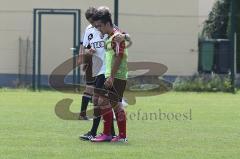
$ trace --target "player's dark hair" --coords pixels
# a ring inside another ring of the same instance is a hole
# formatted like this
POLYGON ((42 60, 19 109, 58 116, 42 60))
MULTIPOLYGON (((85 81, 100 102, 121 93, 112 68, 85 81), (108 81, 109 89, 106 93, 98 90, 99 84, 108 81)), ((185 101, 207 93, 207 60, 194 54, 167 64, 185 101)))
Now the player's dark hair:
POLYGON ((90 7, 86 10, 85 15, 86 19, 92 18, 97 11, 98 10, 94 7, 90 7))
POLYGON ((95 14, 93 15, 92 19, 95 21, 99 20, 103 23, 105 24, 109 22, 112 27, 113 25, 111 15, 111 14, 108 8, 102 7, 103 8, 99 8, 95 14))

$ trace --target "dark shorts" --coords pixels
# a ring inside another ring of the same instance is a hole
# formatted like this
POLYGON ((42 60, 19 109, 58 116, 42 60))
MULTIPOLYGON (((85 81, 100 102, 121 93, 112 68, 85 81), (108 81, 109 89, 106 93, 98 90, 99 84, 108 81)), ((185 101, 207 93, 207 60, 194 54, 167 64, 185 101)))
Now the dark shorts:
POLYGON ((100 79, 98 80, 96 80, 96 85, 94 91, 94 93, 98 94, 99 96, 103 96, 109 100, 112 106, 115 106, 119 103, 117 102, 122 102, 122 99, 123 95, 126 85, 126 80, 114 79, 113 87, 111 88, 106 88, 104 85, 105 80, 103 81, 102 76, 98 78, 100 79), (102 85, 102 81, 103 83, 102 85))
POLYGON ((125 90, 127 80, 126 82, 126 80, 122 80, 118 79, 115 78, 114 80, 113 87, 109 89, 108 88, 109 92, 108 97, 109 95, 110 102, 112 106, 116 106, 118 102, 122 102, 123 94, 125 90))
MULTIPOLYGON (((94 93, 96 93, 96 90, 102 90, 104 86, 105 79, 105 75, 103 74, 97 76, 96 75, 95 80, 93 84, 94 88, 94 93)), ((94 98, 93 103, 94 105, 98 105, 98 98, 94 98)), ((94 110, 95 116, 97 112, 98 113, 96 109, 94 109, 94 110)), ((93 95, 96 97, 99 95, 95 94, 93 95)))
POLYGON ((105 76, 106 75, 103 74, 96 76, 94 82, 94 87, 97 88, 104 88, 105 76))
POLYGON ((86 84, 89 85, 93 85, 95 80, 95 77, 92 76, 92 56, 84 56, 85 58, 84 59, 84 63, 88 65, 87 66, 85 73, 86 79, 86 84))

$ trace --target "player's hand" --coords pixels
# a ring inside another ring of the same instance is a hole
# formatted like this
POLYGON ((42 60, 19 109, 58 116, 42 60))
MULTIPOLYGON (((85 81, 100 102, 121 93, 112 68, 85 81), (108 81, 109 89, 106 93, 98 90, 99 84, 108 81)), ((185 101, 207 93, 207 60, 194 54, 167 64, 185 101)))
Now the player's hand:
POLYGON ((105 82, 104 85, 108 88, 112 88, 113 86, 114 78, 112 77, 108 77, 105 82))
POLYGON ((120 34, 115 35, 114 40, 114 42, 120 43, 125 40, 125 34, 124 34, 118 33, 120 34))
POLYGON ((87 49, 85 53, 91 55, 92 55, 97 52, 96 51, 94 48, 89 48, 91 49, 87 49))

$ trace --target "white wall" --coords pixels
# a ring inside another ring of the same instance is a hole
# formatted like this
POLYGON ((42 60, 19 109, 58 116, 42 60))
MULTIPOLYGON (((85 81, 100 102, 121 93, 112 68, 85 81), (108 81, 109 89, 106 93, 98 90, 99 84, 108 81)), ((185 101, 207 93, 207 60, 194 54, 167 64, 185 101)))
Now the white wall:
POLYGON ((126 0, 121 0, 120 13, 120 27, 131 33, 134 42, 134 46, 130 48, 130 61, 148 61, 159 62, 166 65, 169 69, 166 75, 191 75, 197 72, 197 68, 198 58, 197 54, 198 32, 198 0, 160 0, 138 1, 138 3, 130 3, 126 0), (194 52, 190 51, 194 49, 194 52))
MULTIPOLYGON (((120 7, 119 24, 121 29, 128 32, 132 37, 134 44, 129 50, 130 57, 129 61, 146 61, 159 62, 165 64, 169 69, 166 75, 191 75, 197 72, 197 53, 190 50, 197 50, 198 22, 198 0, 150 0, 146 1, 132 0, 119 0, 120 7)), ((32 12, 33 8, 77 8, 81 9, 82 18, 81 28, 82 34, 87 24, 84 15, 85 10, 90 6, 108 5, 113 11, 113 0, 94 0, 90 1, 86 0, 57 0, 53 1, 47 0, 23 0, 19 1, 13 0, 1 0, 0 11, 0 73, 18 73, 18 37, 26 38, 29 37, 32 39, 32 29, 33 21, 32 12)), ((42 66, 43 73, 48 74, 63 60, 72 56, 68 49, 72 46, 68 39, 71 39, 72 35, 69 31, 71 26, 69 24, 72 19, 56 16, 52 18, 48 16, 44 18, 45 23, 43 26, 44 30, 43 35, 44 40, 43 45, 43 52, 44 63, 42 66), (63 20, 62 25, 55 29, 53 28, 63 20), (56 38, 56 41, 51 40, 56 38), (58 35, 61 33, 62 37, 58 35)))
MULTIPOLYGON (((97 0, 59 0, 55 1, 43 0, 23 0, 19 1, 13 0, 1 0, 0 11, 0 73, 14 74, 18 74, 18 62, 19 46, 18 41, 19 37, 25 39, 29 36, 32 40, 33 24, 33 13, 32 15, 33 8, 62 8, 81 9, 81 32, 83 33, 85 28, 87 25, 84 14, 86 10, 89 6, 96 6, 105 5, 109 6, 112 11, 113 9, 113 1, 97 0)), ((70 42, 69 40, 72 36, 72 32, 69 24, 72 20, 64 16, 58 17, 60 16, 43 16, 43 36, 42 53, 43 57, 42 62, 42 74, 50 74, 53 70, 56 67, 62 62, 67 59, 71 57, 71 53, 69 49, 72 45, 71 46, 72 38, 70 42), (61 24, 57 28, 55 24, 61 24), (58 37, 61 33, 62 38, 58 37)))

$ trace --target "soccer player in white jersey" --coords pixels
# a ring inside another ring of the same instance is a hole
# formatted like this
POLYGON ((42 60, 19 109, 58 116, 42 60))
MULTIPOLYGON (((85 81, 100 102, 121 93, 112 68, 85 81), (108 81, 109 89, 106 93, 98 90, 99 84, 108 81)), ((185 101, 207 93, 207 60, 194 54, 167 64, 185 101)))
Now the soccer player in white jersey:
MULTIPOLYGON (((85 16, 88 21, 89 21, 90 25, 89 25, 86 27, 83 39, 83 42, 81 42, 80 46, 78 62, 79 64, 82 63, 82 60, 85 61, 83 62, 88 64, 84 66, 84 68, 86 79, 86 85, 89 86, 94 85, 94 80, 95 80, 92 75, 92 55, 86 52, 87 53, 83 56, 80 55, 83 55, 85 52, 85 48, 89 48, 90 49, 91 47, 88 39, 91 38, 90 32, 91 34, 92 30, 94 27, 91 25, 93 23, 91 19, 91 18, 96 10, 95 8, 91 7, 86 11, 85 16)), ((79 119, 82 120, 88 120, 88 117, 86 116, 86 112, 88 104, 91 99, 91 98, 87 96, 83 96, 82 98, 81 109, 79 119)))
MULTIPOLYGON (((95 78, 86 77, 87 83, 88 84, 93 84, 95 88, 103 88, 105 80, 105 62, 104 64, 105 51, 104 47, 105 45, 105 41, 108 36, 109 35, 102 35, 94 26, 94 22, 92 18, 92 17, 97 10, 96 8, 92 7, 91 7, 86 11, 85 15, 87 20, 89 21, 90 25, 86 28, 82 44, 85 49, 85 53, 91 56, 93 61, 89 60, 87 61, 90 62, 86 71, 89 71, 88 74, 87 76, 89 76, 89 72, 93 73, 91 74, 93 75, 91 76, 95 78), (87 70, 92 69, 92 71, 91 71, 87 70), (90 81, 87 80, 90 79, 90 81)), ((94 108, 94 117, 92 127, 90 131, 80 137, 80 139, 86 140, 90 140, 96 136, 98 127, 101 119, 100 110, 97 105, 98 97, 94 96, 93 100, 94 108)), ((129 39, 129 35, 127 34, 119 34, 119 36, 117 40, 120 42, 126 39, 124 38, 129 39)), ((84 101, 89 97, 83 97, 82 101, 84 106, 87 105, 84 101)), ((112 125, 112 130, 111 132, 114 137, 115 134, 113 124, 112 125)), ((83 108, 85 109, 81 109, 81 112, 86 112, 87 106, 83 108)))

